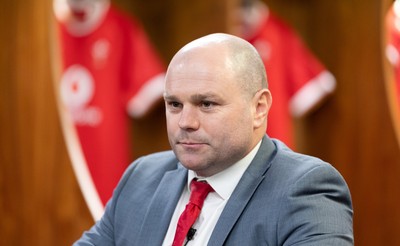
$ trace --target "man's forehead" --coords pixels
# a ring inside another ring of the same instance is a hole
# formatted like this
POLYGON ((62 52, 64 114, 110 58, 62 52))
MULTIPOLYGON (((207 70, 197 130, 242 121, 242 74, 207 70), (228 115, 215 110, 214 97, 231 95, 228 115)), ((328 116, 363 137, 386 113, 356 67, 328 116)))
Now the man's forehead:
POLYGON ((207 84, 200 84, 196 85, 186 84, 182 86, 176 84, 171 86, 166 85, 164 92, 164 99, 168 101, 182 101, 199 102, 208 100, 213 101, 217 101, 224 100, 235 95, 234 97, 238 96, 238 92, 240 95, 240 89, 236 88, 232 85, 221 83, 211 83, 207 84))
MULTIPOLYGON (((202 99, 206 98, 219 97, 219 95, 217 92, 209 90, 207 91, 192 91, 192 92, 185 90, 184 92, 183 90, 185 96, 186 96, 193 99, 202 99)), ((172 89, 173 90, 165 90, 164 95, 164 97, 171 98, 180 97, 178 96, 182 95, 181 91, 176 91, 172 89)))

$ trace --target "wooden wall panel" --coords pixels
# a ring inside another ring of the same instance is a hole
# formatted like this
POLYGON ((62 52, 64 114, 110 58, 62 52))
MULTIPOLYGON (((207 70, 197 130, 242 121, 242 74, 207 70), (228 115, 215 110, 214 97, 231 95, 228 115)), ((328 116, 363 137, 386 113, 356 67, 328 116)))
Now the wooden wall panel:
POLYGON ((74 176, 60 127, 52 79, 52 66, 50 58, 51 14, 51 1, 25 0, 2 2, 0 18, 0 43, 2 48, 0 58, 0 176, 0 245, 70 245, 86 229, 93 223, 92 219, 84 202, 74 176))

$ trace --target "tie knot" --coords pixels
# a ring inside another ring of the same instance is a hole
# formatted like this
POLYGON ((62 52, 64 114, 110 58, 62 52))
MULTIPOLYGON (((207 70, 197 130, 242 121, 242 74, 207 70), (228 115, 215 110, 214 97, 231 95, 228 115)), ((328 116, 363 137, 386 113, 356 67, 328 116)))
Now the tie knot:
POLYGON ((213 188, 206 182, 194 180, 192 180, 190 187, 191 189, 190 202, 195 204, 196 205, 201 209, 205 199, 210 192, 213 191, 213 188))

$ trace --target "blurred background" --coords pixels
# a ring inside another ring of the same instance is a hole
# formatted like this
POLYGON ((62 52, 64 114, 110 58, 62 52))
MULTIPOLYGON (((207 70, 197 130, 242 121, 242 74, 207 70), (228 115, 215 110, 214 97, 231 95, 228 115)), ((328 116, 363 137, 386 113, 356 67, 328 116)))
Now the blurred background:
MULTIPOLYGON (((298 117, 293 117, 293 144, 297 151, 319 157, 331 163, 339 170, 346 180, 351 190, 354 208, 354 225, 355 241, 357 245, 400 245, 400 213, 398 206, 400 199, 400 148, 398 100, 396 93, 395 73, 387 58, 387 13, 393 4, 393 0, 337 0, 333 1, 303 0, 267 0, 268 8, 292 27, 308 48, 336 79, 336 88, 318 103, 318 107, 298 117)), ((74 163, 83 161, 78 135, 60 99, 59 84, 63 71, 62 43, 59 39, 59 29, 51 0, 2 1, 0 11, 0 151, 0 245, 70 245, 93 224, 96 214, 89 205, 74 163)), ((216 32, 236 33, 237 8, 243 3, 239 0, 111 0, 112 4, 140 23, 162 66, 166 66, 176 51, 187 42, 206 34, 216 32)), ((139 117, 132 117, 129 123, 129 137, 133 143, 132 159, 151 152, 169 149, 165 127, 164 106, 161 100, 155 100, 150 109, 139 117)), ((292 59, 289 53, 285 59, 292 59)))

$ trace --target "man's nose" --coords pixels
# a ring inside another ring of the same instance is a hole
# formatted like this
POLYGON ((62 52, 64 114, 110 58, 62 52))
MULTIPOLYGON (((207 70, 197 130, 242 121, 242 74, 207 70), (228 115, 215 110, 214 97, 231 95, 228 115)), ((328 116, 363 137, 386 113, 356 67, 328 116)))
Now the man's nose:
POLYGON ((199 126, 198 112, 197 112, 195 107, 193 106, 184 106, 184 108, 182 109, 179 121, 179 127, 186 130, 196 130, 200 127, 199 126))

